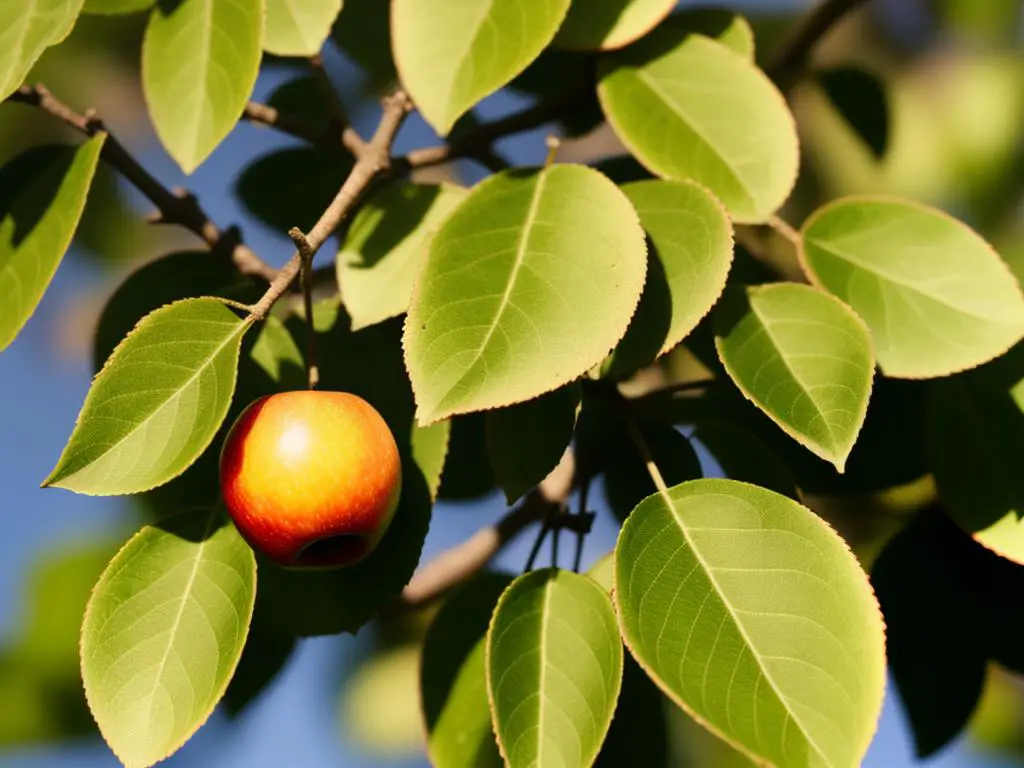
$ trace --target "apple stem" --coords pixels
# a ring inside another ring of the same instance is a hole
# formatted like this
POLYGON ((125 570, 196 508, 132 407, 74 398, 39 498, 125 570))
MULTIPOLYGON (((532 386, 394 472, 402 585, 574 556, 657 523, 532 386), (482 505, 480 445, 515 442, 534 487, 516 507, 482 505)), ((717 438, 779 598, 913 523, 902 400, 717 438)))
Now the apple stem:
POLYGON ((312 279, 313 275, 312 264, 315 254, 315 250, 304 233, 298 227, 292 227, 288 233, 295 244, 301 258, 301 282, 303 297, 303 304, 307 330, 306 365, 308 389, 312 390, 317 388, 319 381, 319 372, 316 337, 312 307, 312 279))

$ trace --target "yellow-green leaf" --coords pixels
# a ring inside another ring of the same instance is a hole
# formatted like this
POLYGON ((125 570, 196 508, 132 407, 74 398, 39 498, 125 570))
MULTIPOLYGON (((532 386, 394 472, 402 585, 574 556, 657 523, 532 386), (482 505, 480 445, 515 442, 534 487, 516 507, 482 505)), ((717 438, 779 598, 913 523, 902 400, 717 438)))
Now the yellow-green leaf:
POLYGON ((0 5, 0 101, 12 93, 22 84, 32 67, 46 49, 64 39, 70 32, 83 6, 83 0, 4 0, 0 5))
POLYGON ((266 20, 263 46, 266 51, 281 56, 299 56, 308 57, 319 53, 331 30, 332 25, 342 8, 342 0, 266 0, 266 20))
POLYGON ((556 46, 580 50, 609 50, 622 47, 634 41, 652 29, 668 15, 676 4, 676 0, 574 0, 554 42, 556 46))

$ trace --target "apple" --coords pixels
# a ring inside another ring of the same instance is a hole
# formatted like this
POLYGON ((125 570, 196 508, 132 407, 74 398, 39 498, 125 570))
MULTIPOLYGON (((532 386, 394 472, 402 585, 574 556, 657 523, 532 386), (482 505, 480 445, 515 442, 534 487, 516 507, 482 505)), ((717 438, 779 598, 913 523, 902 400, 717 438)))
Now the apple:
POLYGON ((386 422, 368 402, 350 393, 319 391, 293 391, 258 398, 244 410, 230 430, 221 455, 220 477, 223 500, 241 535, 255 548, 280 565, 295 568, 333 568, 355 563, 371 553, 387 531, 396 510, 401 489, 401 468, 398 447, 386 422))

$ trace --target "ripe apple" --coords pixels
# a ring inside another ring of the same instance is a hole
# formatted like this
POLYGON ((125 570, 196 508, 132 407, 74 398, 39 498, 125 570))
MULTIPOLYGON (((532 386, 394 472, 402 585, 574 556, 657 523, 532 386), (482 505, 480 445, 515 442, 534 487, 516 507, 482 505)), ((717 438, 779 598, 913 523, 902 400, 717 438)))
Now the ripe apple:
POLYGON ((250 544, 281 565, 296 568, 325 568, 349 565, 367 556, 382 539, 394 515, 401 489, 400 455, 393 436, 380 414, 362 398, 349 393, 318 391, 293 391, 262 397, 248 406, 232 427, 222 451, 220 466, 221 488, 225 504, 239 531, 250 544))

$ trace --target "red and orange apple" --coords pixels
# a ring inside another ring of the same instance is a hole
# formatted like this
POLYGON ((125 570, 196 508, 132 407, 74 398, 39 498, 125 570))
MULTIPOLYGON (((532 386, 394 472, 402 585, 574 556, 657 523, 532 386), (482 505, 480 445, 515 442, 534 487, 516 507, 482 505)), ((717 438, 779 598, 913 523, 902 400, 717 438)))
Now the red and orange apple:
POLYGON ((245 540, 280 565, 299 568, 322 568, 349 565, 367 556, 382 539, 393 518, 401 490, 401 469, 398 448, 387 424, 371 404, 354 394, 322 391, 294 391, 259 398, 245 409, 233 426, 224 445, 220 467, 222 493, 227 509, 245 540))

